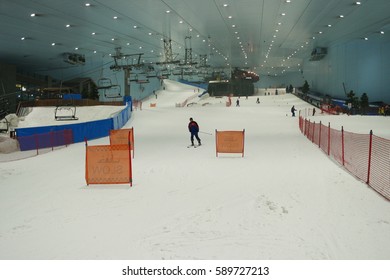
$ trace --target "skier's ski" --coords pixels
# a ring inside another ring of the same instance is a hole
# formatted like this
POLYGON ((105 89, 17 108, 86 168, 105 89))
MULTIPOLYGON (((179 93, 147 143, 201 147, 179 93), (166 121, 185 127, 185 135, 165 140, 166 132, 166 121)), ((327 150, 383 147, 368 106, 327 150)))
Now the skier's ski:
POLYGON ((191 145, 187 146, 187 148, 192 148, 190 147, 196 148, 200 146, 201 145, 191 145))

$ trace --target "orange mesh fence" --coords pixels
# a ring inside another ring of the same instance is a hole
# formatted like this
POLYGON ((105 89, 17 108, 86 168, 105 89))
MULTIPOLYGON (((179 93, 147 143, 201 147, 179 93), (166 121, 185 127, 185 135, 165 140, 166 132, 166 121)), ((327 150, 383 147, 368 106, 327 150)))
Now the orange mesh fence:
POLYGON ((86 169, 85 176, 87 184, 119 184, 130 183, 132 186, 132 177, 130 149, 129 145, 99 145, 95 146, 86 146, 86 169))
POLYGON ((73 143, 73 133, 71 129, 64 129, 66 130, 52 131, 47 133, 35 134, 28 136, 18 136, 17 139, 19 143, 20 149, 21 151, 32 150, 37 150, 37 155, 39 152, 39 150, 49 148, 54 149, 54 147, 67 146, 73 143))
POLYGON ((133 107, 136 111, 138 109, 142 110, 142 101, 138 100, 133 100, 133 107))
POLYGON ((133 159, 134 157, 134 129, 132 128, 128 129, 124 129, 114 130, 110 130, 109 137, 110 141, 110 145, 128 145, 130 140, 130 148, 133 152, 133 159))
POLYGON ((390 140, 378 137, 373 134, 372 140, 372 144, 371 163, 370 170, 369 185, 373 188, 378 192, 382 194, 387 198, 390 199, 390 140))
POLYGON ((302 133, 309 139, 316 144, 330 157, 342 165, 352 174, 361 180, 365 182, 384 197, 390 200, 390 140, 375 136, 370 131, 370 134, 358 134, 330 128, 330 123, 328 126, 312 123, 308 120, 300 117, 299 126, 302 133))
POLYGON ((344 136, 345 156, 344 154, 345 162, 345 168, 350 172, 360 179, 366 182, 367 180, 368 163, 369 151, 369 144, 370 142, 369 135, 359 134, 347 132, 344 132, 344 136))
POLYGON ((343 137, 342 135, 342 131, 334 129, 330 129, 330 140, 331 138, 330 149, 329 148, 330 153, 329 156, 334 157, 332 158, 338 162, 338 163, 343 164, 343 145, 342 141, 343 137))
POLYGON ((328 145, 330 141, 329 140, 328 135, 329 137, 329 127, 322 124, 321 125, 320 130, 321 133, 319 139, 319 146, 325 153, 329 155, 328 150, 329 145, 328 145))
POLYGON ((218 157, 218 153, 242 153, 242 156, 244 156, 244 140, 245 130, 241 131, 217 131, 216 129, 216 154, 218 157))

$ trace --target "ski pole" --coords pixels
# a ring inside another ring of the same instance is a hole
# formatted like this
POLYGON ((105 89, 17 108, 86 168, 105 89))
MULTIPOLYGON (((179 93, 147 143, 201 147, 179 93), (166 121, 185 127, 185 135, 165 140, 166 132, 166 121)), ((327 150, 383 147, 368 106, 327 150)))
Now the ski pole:
POLYGON ((202 132, 204 131, 199 131, 199 133, 207 134, 208 135, 212 135, 212 133, 202 132))

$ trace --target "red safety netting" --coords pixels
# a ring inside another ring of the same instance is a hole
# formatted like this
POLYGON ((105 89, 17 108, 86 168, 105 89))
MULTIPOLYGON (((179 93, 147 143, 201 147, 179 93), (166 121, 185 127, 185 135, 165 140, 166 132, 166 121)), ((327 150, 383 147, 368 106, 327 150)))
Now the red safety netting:
POLYGON ((50 148, 52 150, 56 147, 67 146, 73 143, 73 133, 71 129, 64 129, 66 130, 53 131, 46 133, 36 134, 28 136, 17 136, 16 139, 18 140, 21 151, 32 150, 36 150, 38 155, 39 150, 50 148))
POLYGON ((390 199, 390 140, 378 137, 374 135, 372 137, 371 164, 370 169, 370 174, 368 184, 378 192, 385 196, 386 198, 390 199))
POLYGON ((345 165, 344 163, 345 168, 357 177, 363 181, 367 182, 367 178, 368 164, 369 153, 370 135, 359 134, 347 132, 344 132, 344 136, 345 156, 344 154, 345 161, 345 165))
POLYGON ((365 182, 375 190, 386 198, 390 200, 390 140, 378 137, 372 134, 359 134, 340 130, 332 129, 329 123, 327 127, 321 123, 317 124, 301 117, 299 123, 299 128, 304 135, 310 140, 317 145, 330 157, 346 168, 352 174, 361 180, 365 182))

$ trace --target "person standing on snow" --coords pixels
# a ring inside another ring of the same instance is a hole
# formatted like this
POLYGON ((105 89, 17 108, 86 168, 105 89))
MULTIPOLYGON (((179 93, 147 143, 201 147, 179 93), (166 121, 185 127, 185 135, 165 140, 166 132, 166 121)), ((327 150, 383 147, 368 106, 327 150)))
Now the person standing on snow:
POLYGON ((295 108, 294 104, 291 109, 292 117, 295 117, 295 111, 297 111, 295 108))
POLYGON ((191 133, 191 138, 190 136, 191 142, 191 146, 194 146, 194 136, 197 140, 199 145, 201 145, 201 140, 198 135, 199 129, 199 127, 196 121, 193 120, 193 118, 189 118, 190 121, 188 125, 189 132, 191 133))

